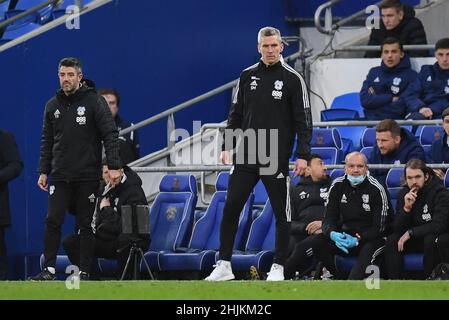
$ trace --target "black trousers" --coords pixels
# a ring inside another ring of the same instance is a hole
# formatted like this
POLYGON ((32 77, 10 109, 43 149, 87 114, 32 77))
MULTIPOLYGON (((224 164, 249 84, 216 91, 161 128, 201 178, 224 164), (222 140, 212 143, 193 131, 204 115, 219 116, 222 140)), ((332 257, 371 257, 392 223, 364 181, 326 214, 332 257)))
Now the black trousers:
POLYGON ((437 245, 439 256, 442 263, 449 263, 449 233, 445 233, 438 236, 437 245))
POLYGON ((394 233, 389 236, 388 235, 385 256, 385 261, 387 276, 390 279, 401 279, 404 270, 403 261, 403 253, 424 253, 423 264, 425 277, 429 276, 436 264, 436 248, 435 241, 437 237, 432 234, 427 235, 423 238, 411 238, 405 243, 403 252, 398 252, 398 242, 403 234, 394 233))
POLYGON ((80 263, 78 264, 81 270, 88 272, 94 251, 94 238, 91 225, 93 213, 95 208, 95 196, 98 191, 99 181, 75 182, 71 182, 55 181, 49 187, 49 196, 48 213, 46 218, 44 240, 44 252, 45 260, 44 267, 54 267, 56 262, 56 256, 60 245, 61 237, 61 227, 64 222, 65 215, 67 210, 71 204, 75 204, 76 224, 79 228, 80 242, 80 263))
POLYGON ((286 279, 290 279, 294 277, 296 271, 303 272, 309 265, 312 254, 316 261, 321 261, 324 265, 333 275, 337 275, 334 256, 337 254, 341 256, 357 256, 357 262, 351 270, 348 279, 353 280, 362 280, 367 276, 366 269, 368 266, 374 264, 375 257, 381 253, 385 244, 383 239, 381 238, 365 243, 350 249, 348 255, 338 248, 332 240, 322 234, 310 236, 296 245, 294 250, 285 264, 284 275, 286 279))
POLYGON ((236 165, 230 175, 226 202, 225 203, 220 232, 220 259, 230 261, 232 254, 235 236, 238 226, 239 216, 249 196, 257 182, 261 179, 266 189, 275 214, 276 224, 275 254, 273 262, 278 264, 283 265, 286 259, 288 252, 289 234, 291 217, 289 207, 290 199, 287 199, 290 179, 288 169, 288 162, 279 164, 278 171, 273 175, 261 175, 259 171, 259 166, 255 165, 236 165))
POLYGON ((0 227, 0 280, 6 280, 7 274, 7 253, 5 237, 5 228, 1 226, 0 227))

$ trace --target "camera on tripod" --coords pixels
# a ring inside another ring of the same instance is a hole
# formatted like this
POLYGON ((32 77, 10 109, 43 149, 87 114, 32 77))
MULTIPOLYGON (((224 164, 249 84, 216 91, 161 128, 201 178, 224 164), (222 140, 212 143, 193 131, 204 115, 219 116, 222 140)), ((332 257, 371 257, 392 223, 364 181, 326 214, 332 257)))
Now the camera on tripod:
POLYGON ((141 258, 145 265, 151 279, 154 279, 151 271, 144 257, 144 254, 142 248, 148 240, 150 235, 149 214, 149 205, 123 205, 121 208, 121 217, 122 235, 126 235, 130 242, 124 247, 118 250, 118 252, 129 247, 130 251, 121 278, 123 280, 130 264, 131 259, 133 259, 134 267, 133 279, 137 279, 138 273, 138 258, 141 258))

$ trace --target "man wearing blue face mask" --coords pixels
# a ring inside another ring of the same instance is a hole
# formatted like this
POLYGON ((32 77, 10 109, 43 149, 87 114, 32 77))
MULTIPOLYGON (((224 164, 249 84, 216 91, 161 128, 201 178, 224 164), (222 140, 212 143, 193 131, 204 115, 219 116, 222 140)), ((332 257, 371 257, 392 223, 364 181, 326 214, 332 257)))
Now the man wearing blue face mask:
POLYGON ((368 274, 365 273, 367 268, 383 250, 387 223, 392 212, 387 194, 383 186, 374 178, 368 175, 367 159, 363 153, 353 152, 346 156, 345 163, 345 175, 334 180, 330 188, 322 228, 323 233, 309 238, 303 242, 303 257, 297 256, 297 270, 306 267, 305 263, 308 254, 312 252, 317 261, 322 261, 324 265, 332 274, 336 276, 336 268, 334 262, 334 255, 351 256, 357 256, 357 261, 349 275, 349 279, 356 280, 364 279, 368 274))

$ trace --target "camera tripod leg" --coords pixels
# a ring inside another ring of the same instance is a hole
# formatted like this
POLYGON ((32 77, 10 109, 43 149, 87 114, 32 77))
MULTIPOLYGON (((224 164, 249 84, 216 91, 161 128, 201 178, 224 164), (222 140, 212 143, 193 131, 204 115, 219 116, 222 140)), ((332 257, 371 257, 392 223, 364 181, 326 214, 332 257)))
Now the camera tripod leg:
POLYGON ((128 269, 130 261, 132 256, 134 256, 134 247, 131 247, 127 260, 126 264, 122 273, 122 275, 120 279, 121 280, 123 280, 126 274, 126 272, 128 269))
POLYGON ((144 259, 144 254, 141 248, 138 248, 138 252, 140 253, 141 258, 145 265, 151 280, 155 280, 150 268, 145 258, 144 259))

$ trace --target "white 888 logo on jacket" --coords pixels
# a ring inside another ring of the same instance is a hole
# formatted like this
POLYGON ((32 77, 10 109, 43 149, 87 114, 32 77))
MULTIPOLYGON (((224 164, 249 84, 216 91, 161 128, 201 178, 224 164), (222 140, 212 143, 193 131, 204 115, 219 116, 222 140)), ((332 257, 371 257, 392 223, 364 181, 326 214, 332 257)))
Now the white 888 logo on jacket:
POLYGON ((86 108, 83 106, 79 106, 77 109, 77 113, 78 117, 76 117, 76 122, 80 125, 85 125, 86 123, 86 119, 85 114, 86 108))

